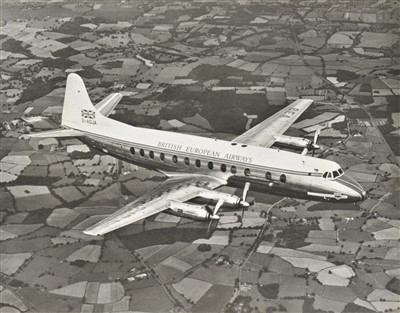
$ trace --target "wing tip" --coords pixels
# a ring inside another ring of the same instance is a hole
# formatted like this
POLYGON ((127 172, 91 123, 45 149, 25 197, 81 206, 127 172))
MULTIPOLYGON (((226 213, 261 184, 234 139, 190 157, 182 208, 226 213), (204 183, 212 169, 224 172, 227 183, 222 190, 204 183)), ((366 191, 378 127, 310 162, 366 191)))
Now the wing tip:
POLYGON ((84 230, 83 233, 87 235, 96 236, 100 236, 104 234, 99 231, 96 231, 89 228, 89 229, 84 230))

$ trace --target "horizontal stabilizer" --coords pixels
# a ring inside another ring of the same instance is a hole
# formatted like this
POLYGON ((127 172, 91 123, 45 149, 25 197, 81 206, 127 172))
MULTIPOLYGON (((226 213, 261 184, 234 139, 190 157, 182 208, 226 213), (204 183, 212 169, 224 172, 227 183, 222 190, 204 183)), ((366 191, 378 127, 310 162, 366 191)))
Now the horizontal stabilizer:
POLYGON ((33 138, 52 138, 71 137, 77 137, 85 135, 81 132, 76 130, 70 129, 56 129, 58 130, 53 130, 35 133, 24 135, 24 137, 33 138))
POLYGON ((95 107, 102 115, 107 117, 113 110, 123 97, 122 94, 118 93, 115 93, 111 94, 95 105, 95 107))

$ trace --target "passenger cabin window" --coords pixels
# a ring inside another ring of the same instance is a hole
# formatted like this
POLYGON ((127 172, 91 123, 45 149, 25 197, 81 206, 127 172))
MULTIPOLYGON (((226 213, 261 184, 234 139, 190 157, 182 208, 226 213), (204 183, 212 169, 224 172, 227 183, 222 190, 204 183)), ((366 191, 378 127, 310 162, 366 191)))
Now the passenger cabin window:
POLYGON ((143 157, 144 157, 145 153, 143 149, 140 149, 140 156, 143 157))
POLYGON ((283 173, 280 177, 280 181, 283 183, 287 182, 286 181, 286 175, 284 174, 283 173))
POLYGON ((235 166, 232 166, 231 168, 231 172, 232 174, 236 174, 237 170, 235 166))
POLYGON ((220 168, 222 172, 226 172, 226 165, 225 164, 221 164, 221 167, 220 168))
POLYGON ((154 159, 154 152, 152 151, 149 152, 149 157, 152 159, 154 159))
POLYGON ((201 161, 198 159, 196 159, 195 163, 196 167, 200 168, 201 164, 201 161))
POLYGON ((213 168, 213 162, 208 162, 208 167, 211 171, 213 168))
POLYGON ((165 160, 165 154, 164 153, 160 153, 160 160, 163 161, 165 160))
POLYGON ((130 149, 131 154, 134 155, 135 153, 135 149, 136 148, 132 147, 130 149))
POLYGON ((250 176, 250 169, 248 168, 246 168, 244 172, 245 176, 250 176))
POLYGON ((271 172, 268 172, 265 174, 266 180, 272 180, 272 177, 271 172))
POLYGON ((187 157, 185 157, 184 161, 185 165, 189 165, 190 163, 189 158, 187 157))
POLYGON ((176 155, 173 155, 172 159, 173 163, 177 163, 178 161, 178 159, 176 155))

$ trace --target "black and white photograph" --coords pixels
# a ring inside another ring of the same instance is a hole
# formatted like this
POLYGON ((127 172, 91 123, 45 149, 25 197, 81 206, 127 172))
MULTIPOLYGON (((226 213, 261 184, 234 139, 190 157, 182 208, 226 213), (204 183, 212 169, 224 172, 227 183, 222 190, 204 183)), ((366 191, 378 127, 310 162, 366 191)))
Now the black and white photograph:
POLYGON ((0 0, 0 106, 0 313, 305 313, 367 313, 400 312, 400 0, 0 0))

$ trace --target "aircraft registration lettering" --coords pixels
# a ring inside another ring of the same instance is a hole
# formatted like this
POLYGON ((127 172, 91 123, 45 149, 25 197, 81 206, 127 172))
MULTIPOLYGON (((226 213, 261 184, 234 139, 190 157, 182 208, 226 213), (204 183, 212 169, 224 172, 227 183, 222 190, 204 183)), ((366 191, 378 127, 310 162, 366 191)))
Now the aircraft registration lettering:
POLYGON ((298 109, 296 108, 292 108, 283 113, 284 114, 280 116, 282 117, 290 119, 288 118, 290 118, 297 113, 298 109))

